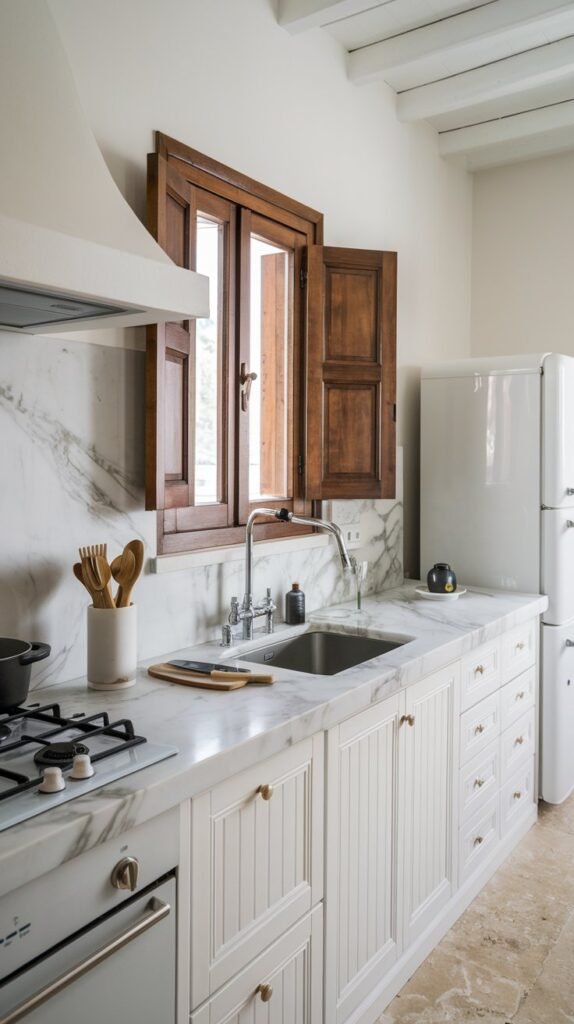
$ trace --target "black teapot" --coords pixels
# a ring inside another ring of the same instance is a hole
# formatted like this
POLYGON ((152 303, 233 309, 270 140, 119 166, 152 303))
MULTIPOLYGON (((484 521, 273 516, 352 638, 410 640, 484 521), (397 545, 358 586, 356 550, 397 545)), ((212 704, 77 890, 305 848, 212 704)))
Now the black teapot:
POLYGON ((452 593, 456 590, 457 584, 455 573, 447 563, 436 563, 427 575, 427 584, 429 592, 436 593, 452 593))

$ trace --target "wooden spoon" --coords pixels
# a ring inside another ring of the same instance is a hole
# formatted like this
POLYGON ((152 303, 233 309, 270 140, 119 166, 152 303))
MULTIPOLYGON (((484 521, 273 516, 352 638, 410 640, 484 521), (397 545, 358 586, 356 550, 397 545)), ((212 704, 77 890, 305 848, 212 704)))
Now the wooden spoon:
POLYGON ((135 581, 135 574, 136 560, 132 550, 125 548, 122 554, 113 559, 111 566, 112 575, 118 586, 115 603, 117 608, 129 606, 129 599, 135 581), (126 601, 127 594, 128 600, 126 601))
POLYGON ((142 540, 135 539, 127 543, 124 549, 124 553, 128 551, 134 555, 135 563, 133 573, 131 578, 122 588, 122 607, 126 607, 130 605, 131 601, 131 596, 133 588, 142 571, 144 558, 144 546, 142 540))
POLYGON ((82 559, 82 569, 90 590, 95 594, 99 595, 101 599, 100 607, 111 609, 115 607, 113 598, 109 584, 112 576, 110 567, 106 559, 102 556, 82 559))
POLYGON ((75 563, 73 566, 73 571, 74 575, 84 586, 88 592, 92 600, 94 607, 102 607, 100 600, 101 595, 97 592, 92 592, 83 572, 82 565, 81 563, 75 563))

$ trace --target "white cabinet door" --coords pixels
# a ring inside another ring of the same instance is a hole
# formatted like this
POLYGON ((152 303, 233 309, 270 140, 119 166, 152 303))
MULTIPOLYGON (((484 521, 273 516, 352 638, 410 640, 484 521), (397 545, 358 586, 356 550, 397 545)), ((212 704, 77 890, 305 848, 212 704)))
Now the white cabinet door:
POLYGON ((325 1020, 332 1024, 345 1021, 379 981, 397 957, 397 905, 395 895, 397 872, 397 817, 398 725, 402 695, 398 695, 351 718, 329 732, 327 752, 328 769, 327 830, 325 1020))
POLYGON ((323 1024, 322 989, 322 950, 323 928, 322 909, 320 905, 256 959, 206 1003, 190 1016, 190 1024, 323 1024))
POLYGON ((224 782, 192 801, 192 835, 191 942, 192 946, 191 1005, 195 1008, 322 899, 323 819, 323 734, 318 734, 224 782))
POLYGON ((399 850, 399 891, 404 901, 403 940, 405 949, 426 929, 453 894, 456 880, 457 836, 457 788, 455 784, 455 773, 458 769, 458 725, 460 666, 458 662, 410 687, 405 694, 405 711, 400 728, 400 777, 399 806, 403 821, 399 850))

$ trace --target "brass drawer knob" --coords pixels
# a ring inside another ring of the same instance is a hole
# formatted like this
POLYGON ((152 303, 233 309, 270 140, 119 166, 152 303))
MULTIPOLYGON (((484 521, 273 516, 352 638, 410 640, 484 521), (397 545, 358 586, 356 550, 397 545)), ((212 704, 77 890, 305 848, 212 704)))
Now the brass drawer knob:
POLYGON ((134 892, 137 887, 139 872, 139 863, 137 859, 133 857, 125 857, 118 862, 114 867, 111 874, 111 883, 114 888, 121 890, 127 890, 134 892))
POLYGON ((257 988, 255 994, 260 996, 261 1001, 265 1003, 269 1002, 271 1000, 273 993, 273 987, 269 984, 260 984, 257 988))
POLYGON ((524 642, 520 641, 516 643, 516 650, 520 651, 524 649, 526 645, 525 644, 524 642))
POLYGON ((257 788, 257 793, 261 795, 262 799, 266 801, 270 800, 274 792, 272 784, 262 784, 257 788))
POLYGON ((474 787, 477 788, 481 788, 484 784, 485 782, 486 781, 480 778, 476 778, 474 782, 474 787))
POLYGON ((515 696, 515 700, 518 701, 524 699, 525 695, 525 691, 519 691, 515 696))
POLYGON ((513 794, 513 799, 516 800, 517 800, 521 799, 522 796, 521 791, 515 791, 513 794))
POLYGON ((486 670, 485 667, 481 664, 477 666, 476 666, 474 670, 475 674, 479 673, 479 674, 483 675, 486 670))
POLYGON ((475 847, 479 845, 484 841, 484 837, 480 836, 478 836, 474 839, 473 846, 475 847))
POLYGON ((414 726, 415 716, 411 714, 402 715, 399 722, 399 725, 402 725, 406 723, 410 726, 414 726))
POLYGON ((475 728, 474 732, 476 736, 477 735, 478 735, 485 731, 486 726, 482 724, 478 724, 475 728))
POLYGON ((524 737, 521 735, 515 739, 515 745, 522 745, 524 742, 524 737))

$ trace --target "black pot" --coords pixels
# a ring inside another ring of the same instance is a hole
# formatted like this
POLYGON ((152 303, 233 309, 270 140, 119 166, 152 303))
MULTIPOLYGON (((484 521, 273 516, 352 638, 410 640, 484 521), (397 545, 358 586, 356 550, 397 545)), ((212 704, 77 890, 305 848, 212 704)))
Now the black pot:
POLYGON ((436 563, 428 573, 427 578, 428 591, 435 593, 451 593, 455 591, 457 586, 456 576, 454 572, 447 563, 436 563))
POLYGON ((44 643, 32 643, 10 638, 0 638, 0 712, 16 707, 26 700, 30 684, 31 666, 34 662, 42 660, 50 655, 51 649, 49 645, 44 643))

